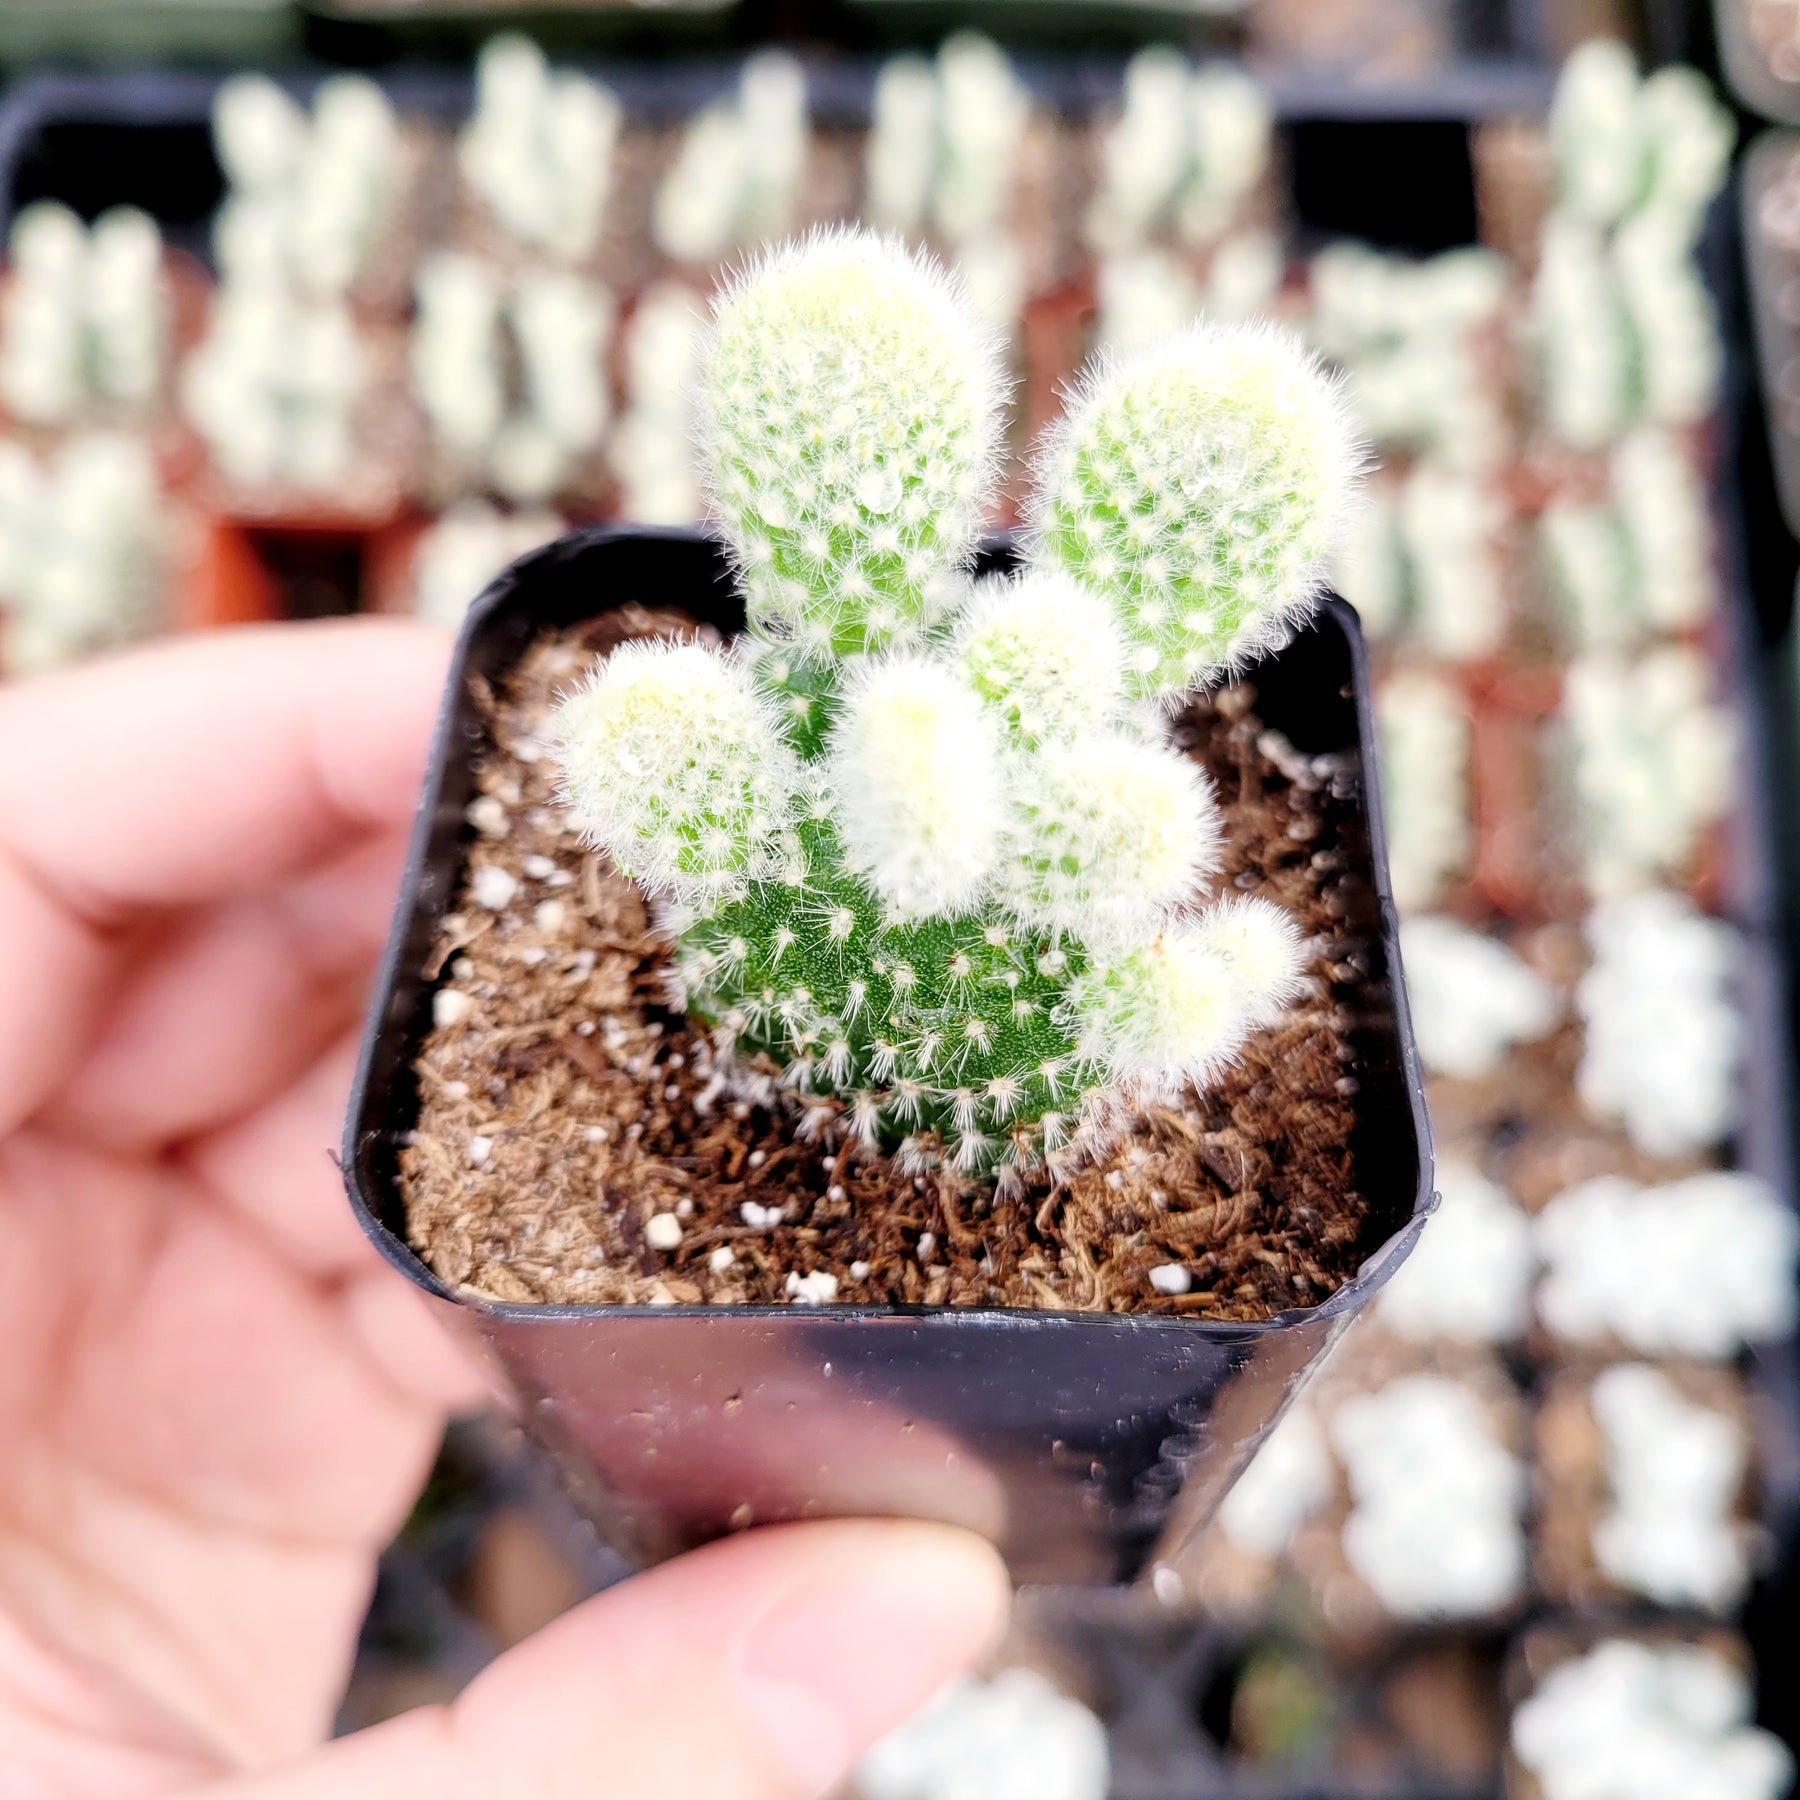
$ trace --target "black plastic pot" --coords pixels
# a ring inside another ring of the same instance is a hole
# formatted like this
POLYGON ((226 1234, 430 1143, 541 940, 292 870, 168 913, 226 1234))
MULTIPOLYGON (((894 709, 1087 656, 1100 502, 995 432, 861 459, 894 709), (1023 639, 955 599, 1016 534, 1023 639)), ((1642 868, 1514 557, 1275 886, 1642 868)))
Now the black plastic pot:
POLYGON ((1410 1249, 1434 1203, 1426 1121, 1404 1002, 1371 768, 1367 679, 1354 613, 1335 599, 1286 650, 1253 669, 1262 715, 1308 753, 1349 750, 1360 756, 1369 793, 1368 936, 1378 945, 1374 1003, 1362 1023, 1358 1163, 1383 1239, 1358 1276, 1322 1305, 1252 1325, 1022 1311, 882 1307, 528 1306, 455 1298, 407 1247, 395 1159, 418 1114, 413 1064, 429 1025, 432 986, 423 973, 436 920, 453 905, 462 875, 473 758, 482 741, 468 680, 502 675, 538 631, 634 601, 675 606, 730 631, 742 610, 717 545, 695 534, 602 528, 577 533, 526 558, 500 577, 474 606, 457 649, 403 891, 351 1101, 343 1159, 348 1190, 365 1228, 390 1262, 478 1333, 509 1374, 529 1430, 548 1446, 601 1533, 635 1561, 653 1561, 747 1523, 848 1514, 922 1516, 968 1525, 999 1543, 1020 1580, 1108 1582, 1135 1576, 1167 1531, 1184 1535, 1206 1519, 1300 1381, 1410 1249))

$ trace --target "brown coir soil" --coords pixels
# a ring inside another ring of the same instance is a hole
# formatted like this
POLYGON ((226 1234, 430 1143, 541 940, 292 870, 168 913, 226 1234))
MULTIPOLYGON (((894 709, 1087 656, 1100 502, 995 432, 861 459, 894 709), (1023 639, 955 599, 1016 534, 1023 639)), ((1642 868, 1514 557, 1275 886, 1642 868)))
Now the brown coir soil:
POLYGON ((462 898, 441 923, 430 972, 443 977, 417 1065, 421 1110, 401 1165, 411 1240, 443 1280, 468 1293, 516 1302, 761 1304, 794 1299, 1169 1313, 1245 1322, 1325 1299, 1373 1247, 1350 1140, 1357 1067, 1349 1020, 1367 985, 1366 945, 1350 934, 1348 886, 1366 866, 1354 772, 1336 759, 1303 757, 1259 723, 1244 685, 1196 702, 1180 724, 1181 742, 1213 775, 1229 832, 1223 881, 1281 902, 1299 916, 1313 949, 1308 990, 1285 1021, 1256 1038, 1233 1074, 1183 1107, 1148 1110, 1105 1159, 1056 1188, 1041 1176, 1014 1197, 951 1175, 903 1176, 882 1157, 851 1156, 826 1133, 807 1140, 791 1112, 734 1099, 703 1035, 663 1005, 666 946, 652 931, 639 891, 586 848, 557 806, 549 720, 556 698, 622 637, 684 628, 677 617, 627 608, 580 628, 543 635, 499 690, 477 693, 491 738, 479 761, 462 898), (1149 1274, 1168 1264, 1187 1272, 1186 1292, 1159 1292, 1149 1274))

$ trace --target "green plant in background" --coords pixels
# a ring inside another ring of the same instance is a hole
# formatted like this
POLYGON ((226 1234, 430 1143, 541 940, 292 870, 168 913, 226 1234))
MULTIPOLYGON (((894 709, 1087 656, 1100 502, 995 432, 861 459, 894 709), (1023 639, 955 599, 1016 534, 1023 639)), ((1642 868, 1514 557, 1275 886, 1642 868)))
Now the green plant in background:
POLYGON ((730 651, 663 641, 624 645, 562 709, 567 798, 594 842, 663 903, 682 1004, 739 1058, 764 1057, 800 1097, 840 1104, 855 1135, 921 1169, 939 1162, 1006 1181, 1043 1159, 1058 1167, 1094 1147, 1121 1105, 1212 1078, 1295 991, 1299 935, 1280 908, 1246 897, 1201 902, 1221 834, 1204 776, 1166 740, 1163 718, 1188 690, 1268 645, 1310 606, 1360 461, 1335 390, 1300 347, 1268 329, 1196 330, 1136 360, 1092 371, 1041 458, 1027 567, 1015 578, 974 582, 965 571, 996 472, 1004 398, 993 352, 954 283, 932 262, 871 235, 831 233, 769 253, 718 300, 699 402, 715 514, 742 570, 750 630, 730 651))

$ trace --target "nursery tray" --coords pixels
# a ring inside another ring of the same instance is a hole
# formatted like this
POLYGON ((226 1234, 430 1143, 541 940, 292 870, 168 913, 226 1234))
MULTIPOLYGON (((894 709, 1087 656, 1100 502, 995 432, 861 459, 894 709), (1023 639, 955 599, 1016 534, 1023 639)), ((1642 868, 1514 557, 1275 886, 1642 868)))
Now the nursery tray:
MULTIPOLYGON (((454 1309, 499 1354, 527 1405, 528 1429, 563 1457, 591 1517, 634 1561, 656 1560, 748 1519, 900 1512, 964 1523, 997 1539, 1020 1579, 1101 1582, 1135 1577, 1166 1532, 1201 1524, 1302 1377, 1406 1253, 1434 1203, 1421 1086, 1397 971, 1397 942, 1368 743, 1367 677, 1352 613, 1334 601, 1282 653, 1251 668, 1262 718, 1308 753, 1351 753, 1363 771, 1371 849, 1372 1000, 1359 1030, 1358 1180, 1384 1241, 1354 1278, 1319 1306, 1244 1325, 1165 1317, 899 1306, 594 1307, 464 1301, 454 1309)), ((522 559, 476 602, 459 641, 399 908, 353 1091, 343 1154, 347 1187, 376 1245, 410 1280, 445 1303, 454 1298, 407 1244, 397 1160, 419 1113, 416 1062, 431 1022, 430 940, 463 881, 474 756, 484 740, 470 680, 499 681, 538 632, 650 595, 728 633, 742 626, 741 600, 718 545, 694 533, 592 527, 522 559)))
MULTIPOLYGON (((226 185, 211 146, 210 108, 225 73, 165 68, 40 72, 18 81, 0 101, 0 233, 22 205, 39 198, 59 199, 88 217, 113 204, 136 204, 158 221, 170 241, 209 257, 211 219, 226 185)), ((1264 82, 1283 122, 1349 131, 1366 140, 1370 124, 1414 135, 1405 209, 1392 205, 1393 188, 1368 178, 1381 171, 1343 169, 1345 185, 1332 208, 1352 203, 1351 176, 1376 239, 1389 242, 1386 227, 1417 235, 1417 213, 1433 209, 1447 127, 1542 113, 1551 92, 1552 73, 1530 57, 1495 57, 1458 64, 1429 82, 1351 81, 1338 73, 1275 69, 1264 82), (1422 198, 1420 172, 1433 173, 1422 198)), ((733 88, 742 58, 715 53, 672 59, 588 58, 569 64, 612 86, 630 115, 655 123, 677 123, 733 88)), ((1101 113, 1118 101, 1125 59, 1117 54, 1080 56, 1025 52, 1014 59, 1021 78, 1046 107, 1076 119, 1101 113)), ((473 103, 473 73, 467 65, 417 62, 372 71, 398 108, 446 126, 461 124, 473 103)), ((815 121, 824 126, 865 126, 881 57, 859 53, 802 57, 815 121)), ((283 86, 303 98, 335 70, 318 66, 272 73, 283 86)), ((1318 232, 1354 230, 1358 223, 1312 213, 1302 204, 1300 222, 1318 232)), ((1346 141, 1321 152, 1332 161, 1366 159, 1369 150, 1346 141)), ((1474 216, 1465 196, 1459 196, 1458 215, 1474 216)), ((1467 183, 1454 157, 1448 174, 1467 183)))

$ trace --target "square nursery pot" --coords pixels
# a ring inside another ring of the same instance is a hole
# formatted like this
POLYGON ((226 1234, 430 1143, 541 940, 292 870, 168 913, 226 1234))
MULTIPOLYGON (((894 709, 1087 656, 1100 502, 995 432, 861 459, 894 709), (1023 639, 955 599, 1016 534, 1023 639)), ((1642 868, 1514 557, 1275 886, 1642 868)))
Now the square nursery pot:
POLYGON ((1368 674, 1355 613, 1335 597, 1282 651, 1251 668, 1261 718, 1308 754, 1349 753, 1360 760, 1367 815, 1369 917, 1355 922, 1373 947, 1370 998, 1358 1021, 1358 1187, 1390 1235, 1324 1303, 1247 1324, 1152 1316, 948 1307, 519 1305, 453 1294, 408 1247, 397 1161, 420 1108, 414 1064, 430 1026, 433 985, 424 972, 436 922, 456 903, 470 829, 464 820, 484 731, 468 690, 471 678, 503 676, 539 632, 633 602, 676 607, 729 633, 742 625, 742 606, 719 546, 695 533, 597 527, 568 536, 514 564, 475 602, 457 646, 408 868, 351 1098, 342 1160, 348 1192, 364 1228, 387 1260, 486 1343, 509 1378, 523 1418, 605 1538, 636 1562, 655 1561, 747 1524, 825 1516, 904 1515, 962 1523, 997 1542, 1020 1581, 1126 1582, 1202 1525, 1308 1373, 1410 1250, 1435 1202, 1421 1078, 1408 1022, 1374 781, 1368 674))

